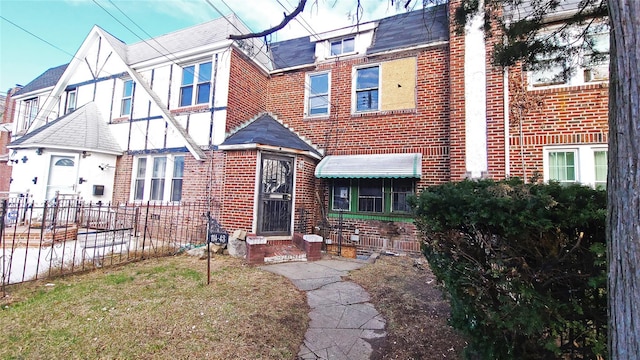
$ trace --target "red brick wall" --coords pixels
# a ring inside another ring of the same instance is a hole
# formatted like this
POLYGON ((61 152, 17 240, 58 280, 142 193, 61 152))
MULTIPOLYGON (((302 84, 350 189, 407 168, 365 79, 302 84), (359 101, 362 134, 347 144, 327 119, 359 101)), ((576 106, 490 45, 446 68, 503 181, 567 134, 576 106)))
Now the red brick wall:
MULTIPOLYGON (((466 177, 465 128, 465 86, 464 63, 464 49, 465 43, 464 34, 458 34, 456 31, 456 26, 454 21, 450 21, 449 60, 449 73, 450 99, 449 128, 450 150, 450 180, 460 180, 466 177)), ((450 19, 453 19, 455 10, 459 5, 459 0, 452 0, 449 4, 449 13, 450 19)))
POLYGON ((133 155, 124 155, 119 157, 116 162, 114 185, 112 200, 113 203, 125 203, 129 201, 130 195, 131 181, 133 162, 133 155))
POLYGON ((506 149, 506 137, 504 119, 504 73, 502 68, 493 66, 491 62, 493 58, 493 51, 494 45, 503 39, 495 31, 493 35, 486 39, 485 56, 487 60, 486 75, 486 117, 488 176, 494 179, 500 179, 505 177, 506 173, 505 153, 506 149))
POLYGON ((259 113, 265 111, 266 100, 268 95, 268 77, 259 68, 249 61, 238 51, 234 49, 231 51, 230 72, 230 78, 227 109, 226 127, 226 131, 232 130, 247 121, 253 118, 259 113))
POLYGON ((317 225, 319 210, 318 202, 315 200, 316 180, 314 173, 316 165, 318 161, 304 156, 298 156, 296 159, 296 176, 295 199, 294 211, 295 211, 294 219, 295 231, 300 231, 298 225, 301 220, 300 208, 305 210, 305 221, 303 234, 312 233, 313 226, 317 225))
MULTIPOLYGON (((15 100, 12 99, 12 95, 20 89, 16 87, 8 90, 4 104, 4 111, 1 122, 3 124, 9 124, 13 122, 15 105, 15 100)), ((8 166, 7 162, 0 161, 0 193, 9 191, 12 167, 8 166)), ((0 132, 0 156, 8 153, 6 146, 10 141, 11 133, 7 132, 0 132)))
POLYGON ((229 231, 233 231, 238 229, 251 230, 254 210, 254 200, 256 176, 257 156, 256 150, 245 150, 243 151, 226 151, 224 161, 225 174, 221 202, 221 224, 229 231))
POLYGON ((358 59, 334 63, 327 63, 311 68, 274 76, 271 80, 269 86, 270 95, 268 103, 268 110, 277 115, 279 119, 317 146, 325 150, 327 154, 365 154, 418 152, 423 154, 423 174, 422 185, 438 183, 448 180, 448 114, 449 110, 448 51, 447 47, 438 47, 415 53, 407 53, 396 57, 417 57, 417 105, 415 110, 396 111, 351 115, 351 86, 353 66, 368 62, 375 63, 386 60, 385 58, 358 59), (331 115, 325 118, 304 118, 305 75, 307 71, 331 70, 331 115))
POLYGON ((510 132, 510 175, 529 178, 536 172, 543 175, 543 147, 547 145, 588 144, 606 144, 608 140, 608 84, 603 83, 541 90, 534 90, 527 92, 531 96, 536 96, 542 99, 542 106, 524 116, 522 123, 522 135, 520 131, 520 126, 517 122, 511 121, 510 132))

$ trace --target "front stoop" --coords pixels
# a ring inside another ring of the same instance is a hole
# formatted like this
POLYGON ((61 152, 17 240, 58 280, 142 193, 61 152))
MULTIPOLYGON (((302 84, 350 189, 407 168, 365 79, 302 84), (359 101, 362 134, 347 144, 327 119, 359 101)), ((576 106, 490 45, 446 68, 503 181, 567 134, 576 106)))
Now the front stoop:
POLYGON ((264 262, 268 264, 288 262, 301 261, 307 261, 307 256, 305 252, 292 243, 288 244, 267 244, 265 249, 264 262))

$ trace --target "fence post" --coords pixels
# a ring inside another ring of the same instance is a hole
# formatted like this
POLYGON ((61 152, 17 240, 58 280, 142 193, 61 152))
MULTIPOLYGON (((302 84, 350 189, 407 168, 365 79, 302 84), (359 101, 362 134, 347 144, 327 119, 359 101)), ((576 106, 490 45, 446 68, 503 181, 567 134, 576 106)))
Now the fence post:
POLYGON ((147 204, 146 209, 145 221, 143 233, 142 255, 142 258, 144 258, 144 253, 146 238, 147 233, 149 216, 149 211, 150 203, 148 200, 147 204))
POLYGON ((6 286, 5 284, 8 280, 5 282, 6 274, 5 275, 6 265, 6 242, 4 238, 5 219, 7 212, 7 201, 5 198, 2 202, 2 207, 0 210, 0 240, 2 243, 2 290, 3 298, 6 297, 6 286))

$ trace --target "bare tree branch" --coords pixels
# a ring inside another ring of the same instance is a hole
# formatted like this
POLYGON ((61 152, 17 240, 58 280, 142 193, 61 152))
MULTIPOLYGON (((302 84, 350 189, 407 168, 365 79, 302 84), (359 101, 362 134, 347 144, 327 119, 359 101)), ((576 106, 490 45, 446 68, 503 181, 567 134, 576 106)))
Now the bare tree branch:
POLYGON ((266 36, 271 34, 283 28, 300 13, 302 12, 306 4, 306 0, 300 0, 296 8, 288 16, 285 12, 283 21, 279 24, 266 30, 260 32, 237 35, 229 35, 229 39, 234 40, 242 40, 252 38, 258 38, 266 36))

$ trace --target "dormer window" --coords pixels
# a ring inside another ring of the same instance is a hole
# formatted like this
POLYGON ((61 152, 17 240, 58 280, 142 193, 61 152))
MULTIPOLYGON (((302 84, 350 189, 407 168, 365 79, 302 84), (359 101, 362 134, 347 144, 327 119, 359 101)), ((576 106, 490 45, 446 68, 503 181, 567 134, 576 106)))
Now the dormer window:
POLYGON ((350 37, 342 39, 339 40, 331 41, 331 56, 338 56, 343 54, 352 53, 355 51, 355 37, 350 37))
POLYGON ((67 92, 67 104, 65 114, 67 114, 75 110, 76 107, 77 89, 72 89, 67 92))

